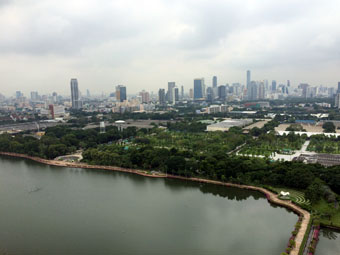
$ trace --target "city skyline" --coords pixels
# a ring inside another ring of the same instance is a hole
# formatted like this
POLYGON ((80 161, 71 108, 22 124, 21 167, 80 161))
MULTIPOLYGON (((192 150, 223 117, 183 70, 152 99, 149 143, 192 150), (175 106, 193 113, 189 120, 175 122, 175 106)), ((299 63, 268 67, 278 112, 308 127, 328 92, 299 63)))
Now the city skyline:
POLYGON ((238 82, 245 84, 244 74, 245 70, 252 70, 252 80, 276 80, 280 82, 289 79, 295 87, 299 82, 314 85, 336 86, 339 79, 337 70, 340 63, 338 46, 340 39, 340 19, 336 11, 339 7, 340 3, 334 0, 323 3, 316 1, 287 1, 280 3, 261 0, 261 4, 248 0, 237 1, 236 3, 217 1, 151 1, 147 8, 139 1, 103 1, 100 6, 94 0, 76 1, 59 1, 56 7, 51 0, 22 2, 4 1, 0 2, 0 25, 2 29, 0 48, 0 67, 2 71, 0 83, 0 93, 10 96, 20 89, 26 95, 32 91, 40 91, 44 93, 58 89, 58 94, 68 94, 69 78, 76 77, 84 90, 109 93, 116 84, 125 84, 131 93, 137 93, 141 87, 147 90, 156 92, 161 87, 165 87, 168 81, 174 80, 186 88, 190 88, 194 77, 205 77, 209 82, 214 74, 219 80, 231 83, 238 82))

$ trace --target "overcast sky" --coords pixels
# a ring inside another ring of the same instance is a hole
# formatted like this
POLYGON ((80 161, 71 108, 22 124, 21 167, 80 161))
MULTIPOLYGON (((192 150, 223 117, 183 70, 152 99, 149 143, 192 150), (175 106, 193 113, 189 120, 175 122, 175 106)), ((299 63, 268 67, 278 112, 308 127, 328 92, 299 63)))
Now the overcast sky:
POLYGON ((135 93, 143 89, 157 91, 159 87, 167 88, 167 81, 175 81, 177 85, 184 85, 186 91, 193 86, 193 78, 204 77, 207 85, 211 84, 212 75, 217 75, 219 84, 238 82, 245 83, 247 69, 252 70, 252 80, 275 79, 279 82, 285 82, 289 78, 294 86, 303 81, 315 85, 335 86, 340 79, 340 0, 334 0, 186 0, 0 0, 0 93, 12 96, 17 89, 27 94, 34 89, 42 94, 56 92, 66 95, 70 94, 70 79, 74 77, 78 79, 80 89, 84 94, 87 88, 93 94, 107 93, 114 90, 116 84, 126 84, 128 93, 135 93))

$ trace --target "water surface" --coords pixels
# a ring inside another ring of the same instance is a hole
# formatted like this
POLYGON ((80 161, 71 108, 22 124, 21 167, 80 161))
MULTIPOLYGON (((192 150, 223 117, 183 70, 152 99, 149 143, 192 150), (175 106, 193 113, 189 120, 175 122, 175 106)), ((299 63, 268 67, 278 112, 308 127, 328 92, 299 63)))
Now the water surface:
POLYGON ((318 255, 339 255, 340 253, 340 231, 328 229, 326 228, 322 228, 320 233, 319 240, 319 241, 317 245, 315 254, 318 255))
POLYGON ((27 160, 5 157, 0 157, 0 253, 13 254, 110 254, 207 255, 244 255, 249 254, 270 255, 279 254, 284 250, 297 219, 296 215, 283 208, 270 205, 262 194, 258 192, 191 182, 150 178, 124 173, 47 166, 27 160))

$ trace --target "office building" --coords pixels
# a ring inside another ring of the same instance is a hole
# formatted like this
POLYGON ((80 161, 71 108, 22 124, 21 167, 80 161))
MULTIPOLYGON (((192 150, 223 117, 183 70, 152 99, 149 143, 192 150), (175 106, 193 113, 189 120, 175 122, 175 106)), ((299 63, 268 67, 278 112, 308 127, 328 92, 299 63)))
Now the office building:
POLYGON ((258 86, 258 99, 265 99, 265 87, 264 82, 260 82, 258 86))
POLYGON ((335 97, 335 107, 339 109, 340 109, 340 93, 337 93, 335 97))
POLYGON ((337 93, 340 93, 340 82, 338 82, 338 86, 337 93))
POLYGON ((212 79, 213 85, 212 87, 215 88, 217 87, 217 76, 213 76, 213 81, 212 79))
POLYGON ((126 87, 122 85, 118 85, 117 87, 116 85, 116 100, 119 102, 124 102, 127 98, 126 87))
POLYGON ((248 99, 251 100, 257 100, 258 98, 258 94, 259 90, 257 82, 253 81, 251 81, 249 86, 248 95, 248 99))
POLYGON ((251 71, 249 70, 247 70, 247 85, 246 83, 247 87, 247 90, 249 90, 249 88, 251 80, 251 71))
POLYGON ((174 103, 174 89, 176 85, 175 82, 168 82, 167 100, 170 103, 174 103))
POLYGON ((224 101, 226 98, 226 86, 222 85, 218 86, 218 96, 219 100, 224 101))
POLYGON ((32 91, 31 94, 31 101, 35 102, 39 100, 39 96, 37 91, 32 91))
POLYGON ((204 78, 200 78, 198 79, 194 79, 194 99, 201 99, 203 98, 205 93, 204 78))
POLYGON ((174 89, 174 102, 178 102, 179 100, 179 90, 176 86, 174 89))
POLYGON ((183 101, 184 97, 184 87, 182 84, 181 89, 181 98, 183 101))
POLYGON ((144 90, 139 93, 139 94, 141 98, 142 103, 149 103, 150 101, 150 97, 149 92, 148 92, 144 90))
POLYGON ((73 79, 75 78, 71 79, 71 84, 70 82, 71 88, 71 98, 72 108, 75 109, 80 109, 82 108, 82 104, 81 104, 79 92, 78 83, 77 79, 73 79))
POLYGON ((272 86, 271 90, 272 92, 276 92, 277 86, 277 84, 275 80, 272 80, 272 86))
POLYGON ((165 105, 166 102, 165 97, 165 89, 159 89, 158 95, 159 99, 159 104, 161 105, 165 105))

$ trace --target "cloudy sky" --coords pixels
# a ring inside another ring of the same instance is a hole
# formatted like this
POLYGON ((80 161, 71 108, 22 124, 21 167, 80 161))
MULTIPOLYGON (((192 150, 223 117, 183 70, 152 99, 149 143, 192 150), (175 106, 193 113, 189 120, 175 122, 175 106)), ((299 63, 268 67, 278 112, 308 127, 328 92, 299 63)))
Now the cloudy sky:
POLYGON ((54 91, 68 96, 70 79, 76 77, 84 94, 87 88, 93 94, 107 93, 114 90, 114 85, 123 84, 127 86, 128 93, 134 93, 144 89, 156 91, 161 87, 167 87, 167 81, 175 81, 187 90, 193 86, 193 78, 205 77, 206 83, 210 86, 212 76, 217 75, 219 84, 238 82, 245 83, 247 69, 252 70, 252 80, 275 79, 283 83, 289 78, 294 86, 303 81, 315 85, 335 86, 340 79, 340 0, 334 0, 205 0, 0 0, 0 94, 13 95, 16 90, 22 90, 26 95, 32 90, 37 90, 41 93, 50 93, 54 91))

